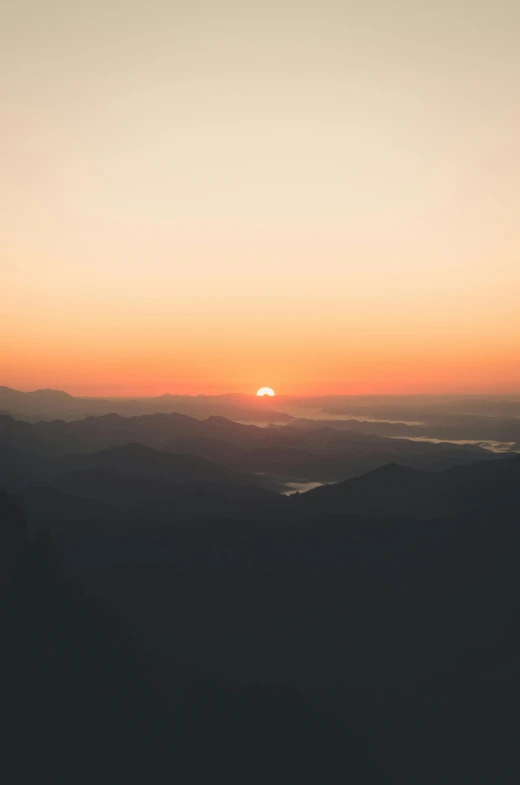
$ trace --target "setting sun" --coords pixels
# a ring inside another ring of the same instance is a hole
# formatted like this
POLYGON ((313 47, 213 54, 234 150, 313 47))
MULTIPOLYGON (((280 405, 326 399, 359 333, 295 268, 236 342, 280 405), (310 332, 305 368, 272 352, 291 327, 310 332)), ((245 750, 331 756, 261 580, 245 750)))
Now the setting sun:
POLYGON ((263 397, 264 396, 271 396, 271 397, 275 395, 275 393, 271 388, 267 387, 261 387, 257 392, 257 396, 263 397))

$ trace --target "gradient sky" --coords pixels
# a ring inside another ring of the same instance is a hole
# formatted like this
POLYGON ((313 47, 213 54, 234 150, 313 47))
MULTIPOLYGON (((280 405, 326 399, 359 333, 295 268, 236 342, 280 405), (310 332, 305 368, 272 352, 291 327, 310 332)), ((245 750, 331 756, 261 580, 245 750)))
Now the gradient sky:
POLYGON ((507 0, 312 0, 81 0, 5 0, 0 11, 0 85, 2 140, 0 155, 0 383, 21 389, 56 387, 83 394, 153 394, 165 392, 251 392, 266 384, 283 393, 520 391, 520 4, 507 0))

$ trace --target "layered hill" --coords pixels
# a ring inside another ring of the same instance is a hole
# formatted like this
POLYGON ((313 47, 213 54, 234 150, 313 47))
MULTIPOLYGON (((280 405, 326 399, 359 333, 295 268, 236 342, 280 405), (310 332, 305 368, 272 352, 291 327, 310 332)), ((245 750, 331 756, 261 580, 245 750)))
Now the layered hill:
POLYGON ((180 412, 201 420, 212 415, 224 416, 236 420, 263 422, 287 422, 291 420, 290 415, 277 411, 275 406, 268 400, 239 394, 190 396, 165 394, 157 397, 121 398, 76 397, 59 390, 46 389, 27 392, 23 392, 6 387, 0 387, 0 413, 8 413, 18 418, 34 422, 41 420, 63 419, 68 421, 86 417, 115 413, 125 416, 147 414, 180 412))
POLYGON ((391 462, 425 470, 438 470, 492 458, 490 452, 474 445, 432 444, 338 430, 327 426, 303 427, 272 426, 265 428, 237 423, 221 417, 211 417, 202 421, 177 413, 124 417, 112 414, 68 422, 62 420, 32 423, 17 420, 7 415, 0 415, 0 448, 9 448, 42 458, 54 458, 71 454, 95 452, 113 447, 137 443, 151 448, 178 454, 190 455, 216 462, 229 469, 242 472, 271 475, 280 481, 313 482, 334 482, 356 476, 391 462))

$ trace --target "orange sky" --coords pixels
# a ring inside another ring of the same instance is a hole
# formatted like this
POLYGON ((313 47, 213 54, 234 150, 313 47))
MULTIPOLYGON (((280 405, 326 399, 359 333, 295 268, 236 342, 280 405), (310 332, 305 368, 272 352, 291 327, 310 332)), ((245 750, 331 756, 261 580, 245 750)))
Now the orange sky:
POLYGON ((520 198, 520 111, 516 94, 520 81, 519 6, 508 1, 458 0, 339 3, 334 0, 254 0, 240 5, 230 0, 64 3, 30 1, 7 8, 0 35, 2 149, 0 193, 0 384, 26 390, 47 386, 92 395, 253 391, 266 384, 286 394, 520 391, 520 234, 517 227, 520 198))

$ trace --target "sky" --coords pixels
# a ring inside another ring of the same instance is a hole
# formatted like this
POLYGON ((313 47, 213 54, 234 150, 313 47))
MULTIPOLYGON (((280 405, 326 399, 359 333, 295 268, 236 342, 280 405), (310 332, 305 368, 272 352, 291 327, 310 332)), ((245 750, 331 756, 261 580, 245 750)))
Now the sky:
POLYGON ((467 392, 520 392, 520 46, 520 4, 505 0, 311 0, 81 0, 4 0, 0 7, 0 292, 0 384, 26 390, 47 386, 90 395, 251 392, 265 385, 285 394, 467 392))

